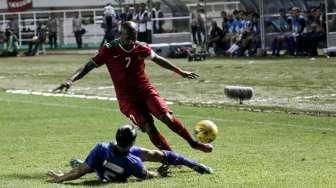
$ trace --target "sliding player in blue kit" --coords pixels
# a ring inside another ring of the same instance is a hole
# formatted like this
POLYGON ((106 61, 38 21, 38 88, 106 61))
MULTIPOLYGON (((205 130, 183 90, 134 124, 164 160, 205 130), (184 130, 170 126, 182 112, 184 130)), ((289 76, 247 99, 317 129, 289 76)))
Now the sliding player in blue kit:
POLYGON ((189 159, 175 152, 163 150, 162 151, 156 150, 150 150, 134 146, 137 134, 135 128, 129 125, 124 125, 117 130, 116 137, 116 142, 97 144, 89 154, 84 162, 75 167, 70 171, 66 173, 49 171, 47 175, 49 176, 48 182, 55 183, 61 183, 65 181, 69 181, 78 179, 88 173, 96 172, 98 177, 101 182, 126 182, 129 177, 133 176, 139 179, 150 179, 156 177, 163 177, 167 176, 168 169, 168 165, 182 165, 190 168, 201 174, 209 174, 213 173, 213 170, 205 165, 189 159), (158 172, 150 171, 145 168, 143 163, 144 161, 157 162, 164 164, 158 169, 158 172))

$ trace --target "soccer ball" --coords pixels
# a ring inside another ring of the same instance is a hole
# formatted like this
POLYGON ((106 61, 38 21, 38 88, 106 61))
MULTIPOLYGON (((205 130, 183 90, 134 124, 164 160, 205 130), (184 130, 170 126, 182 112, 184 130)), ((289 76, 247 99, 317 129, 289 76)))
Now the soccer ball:
POLYGON ((209 143, 215 140, 216 137, 218 133, 218 129, 216 124, 212 121, 208 120, 202 120, 195 125, 194 134, 197 139, 198 140, 203 143, 209 143))

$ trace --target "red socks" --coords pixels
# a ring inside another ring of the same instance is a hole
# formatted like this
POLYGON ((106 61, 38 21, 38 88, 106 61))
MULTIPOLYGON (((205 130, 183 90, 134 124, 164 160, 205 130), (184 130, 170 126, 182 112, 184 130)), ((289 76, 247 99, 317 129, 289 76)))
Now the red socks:
POLYGON ((167 126, 173 131, 179 135, 184 139, 190 144, 194 144, 196 142, 192 135, 190 133, 183 125, 181 121, 174 116, 173 115, 171 123, 168 123, 167 126))
POLYGON ((167 150, 172 151, 172 150, 167 140, 161 133, 157 131, 157 132, 152 133, 148 133, 148 135, 151 141, 158 149, 163 150, 167 150))

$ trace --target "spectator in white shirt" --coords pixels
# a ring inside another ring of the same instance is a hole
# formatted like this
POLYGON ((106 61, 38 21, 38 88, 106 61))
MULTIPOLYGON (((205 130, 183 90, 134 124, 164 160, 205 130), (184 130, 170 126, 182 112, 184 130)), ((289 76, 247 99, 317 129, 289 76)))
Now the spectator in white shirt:
POLYGON ((73 30, 76 40, 77 48, 82 48, 82 35, 83 35, 85 30, 82 29, 82 21, 80 17, 79 18, 79 14, 78 14, 73 18, 72 23, 73 30))

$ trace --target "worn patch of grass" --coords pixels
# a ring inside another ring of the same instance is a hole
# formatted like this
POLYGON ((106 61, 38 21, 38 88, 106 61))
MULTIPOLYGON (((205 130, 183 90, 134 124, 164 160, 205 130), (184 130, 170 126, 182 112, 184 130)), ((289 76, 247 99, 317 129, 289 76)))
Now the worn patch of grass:
MULTIPOLYGON (((174 59, 172 61, 184 69, 197 72, 202 76, 196 81, 185 80, 175 74, 165 70, 151 62, 147 62, 147 71, 150 78, 162 95, 168 100, 200 103, 237 104, 237 102, 228 99, 224 97, 223 90, 226 85, 241 85, 250 86, 255 89, 255 98, 245 104, 256 106, 275 106, 302 109, 307 110, 312 109, 322 111, 336 111, 336 105, 333 94, 336 94, 335 77, 336 67, 335 58, 327 59, 319 58, 315 61, 311 61, 307 58, 261 59, 237 59, 215 58, 202 62, 188 62, 183 59, 174 59), (305 98, 303 97, 316 96, 312 98, 305 98), (326 101, 329 102, 326 106, 326 101)), ((16 89, 51 90, 66 79, 80 66, 87 62, 91 56, 87 55, 51 55, 46 56, 11 58, 4 58, 0 59, 0 87, 8 89, 16 89)), ((115 95, 112 88, 98 88, 101 86, 113 86, 105 67, 102 67, 93 71, 85 78, 74 85, 72 92, 83 94, 89 94, 109 96, 115 95)))

